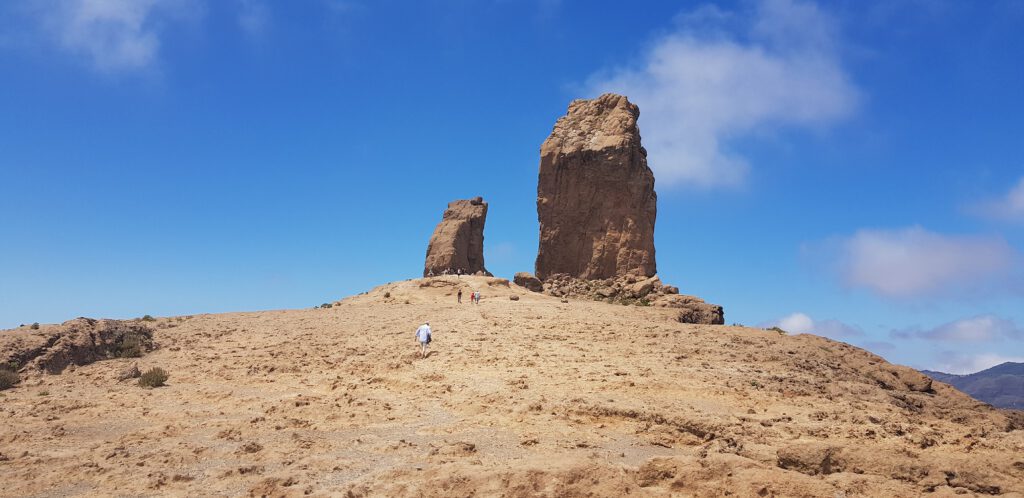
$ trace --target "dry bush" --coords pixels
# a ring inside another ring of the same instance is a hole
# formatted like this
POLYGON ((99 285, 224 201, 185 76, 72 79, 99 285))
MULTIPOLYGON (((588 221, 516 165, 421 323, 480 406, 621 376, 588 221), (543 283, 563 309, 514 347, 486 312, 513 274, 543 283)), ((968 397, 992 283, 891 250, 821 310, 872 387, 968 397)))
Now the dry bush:
POLYGON ((158 367, 154 367, 142 374, 139 379, 139 385, 148 388, 154 388, 164 386, 167 379, 169 378, 169 374, 163 369, 158 367))
POLYGON ((16 385, 20 382, 20 378, 13 365, 4 363, 0 365, 0 390, 8 389, 16 385))
POLYGON ((140 357, 148 350, 151 340, 143 335, 133 332, 129 332, 124 335, 116 346, 114 353, 116 357, 123 358, 135 358, 140 357))

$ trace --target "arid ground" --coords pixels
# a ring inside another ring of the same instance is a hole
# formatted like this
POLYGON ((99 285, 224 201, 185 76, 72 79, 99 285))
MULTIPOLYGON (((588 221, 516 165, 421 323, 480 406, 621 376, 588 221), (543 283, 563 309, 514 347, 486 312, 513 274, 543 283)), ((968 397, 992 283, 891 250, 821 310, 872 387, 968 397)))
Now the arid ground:
POLYGON ((158 349, 138 359, 112 359, 67 369, 61 374, 25 373, 23 384, 0 393, 0 496, 200 496, 223 495, 292 496, 901 496, 1024 495, 1024 418, 1020 413, 995 410, 937 382, 929 387, 919 374, 851 346, 810 335, 791 336, 753 328, 679 324, 671 310, 552 298, 487 277, 443 277, 392 283, 342 301, 331 308, 157 318, 153 323, 158 349), (171 372, 167 386, 149 390, 116 377, 134 361, 144 370, 157 365, 171 372), (430 357, 420 359, 413 330, 428 319, 435 331, 430 357), (482 291, 481 305, 468 304, 471 289, 482 291), (464 304, 456 304, 455 291, 464 288, 464 304))

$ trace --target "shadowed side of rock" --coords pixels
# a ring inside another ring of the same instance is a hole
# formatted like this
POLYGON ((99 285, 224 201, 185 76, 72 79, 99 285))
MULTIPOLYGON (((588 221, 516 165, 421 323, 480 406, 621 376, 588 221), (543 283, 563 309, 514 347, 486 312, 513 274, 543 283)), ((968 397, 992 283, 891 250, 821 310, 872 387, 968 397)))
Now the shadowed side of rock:
POLYGON ((479 273, 489 275, 484 265, 483 245, 484 237, 483 233, 488 206, 480 196, 469 200, 456 200, 448 204, 441 221, 434 230, 427 249, 423 276, 450 274, 475 274, 479 273))

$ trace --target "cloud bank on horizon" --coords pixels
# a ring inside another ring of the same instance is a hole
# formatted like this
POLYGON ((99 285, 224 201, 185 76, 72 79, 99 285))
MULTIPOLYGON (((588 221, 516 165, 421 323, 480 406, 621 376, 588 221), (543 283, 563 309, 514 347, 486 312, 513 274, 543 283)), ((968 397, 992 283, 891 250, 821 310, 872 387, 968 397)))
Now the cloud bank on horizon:
POLYGON ((843 283, 849 287, 864 288, 883 297, 900 299, 937 296, 964 295, 969 292, 989 292, 1008 286, 1007 279, 1017 265, 1019 257, 1012 247, 1001 236, 949 235, 932 232, 918 226, 889 230, 861 229, 851 236, 839 240, 839 250, 834 255, 843 283))
POLYGON ((841 64, 836 22, 812 3, 789 0, 760 0, 752 12, 728 12, 709 4, 679 17, 677 29, 655 40, 643 55, 640 66, 616 68, 592 75, 586 86, 591 93, 615 92, 627 95, 641 108, 640 124, 645 146, 660 185, 685 185, 706 188, 735 186, 743 182, 751 166, 748 160, 729 148, 729 141, 770 126, 816 128, 831 125, 851 115, 857 108, 860 94, 841 64))

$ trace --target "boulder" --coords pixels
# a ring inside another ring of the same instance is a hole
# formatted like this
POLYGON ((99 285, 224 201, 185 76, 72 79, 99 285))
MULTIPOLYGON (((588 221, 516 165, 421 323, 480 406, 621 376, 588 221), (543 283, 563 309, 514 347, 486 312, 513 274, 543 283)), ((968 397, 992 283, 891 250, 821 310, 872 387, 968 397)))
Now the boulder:
POLYGON ((593 100, 576 100, 571 103, 567 114, 557 121, 551 134, 541 147, 537 202, 540 227, 540 240, 535 275, 542 280, 558 272, 582 279, 600 279, 629 275, 645 278, 656 274, 654 239, 656 197, 653 174, 647 164, 646 151, 641 145, 637 121, 639 108, 622 95, 605 94, 593 100))
POLYGON ((513 280, 515 284, 534 292, 543 292, 543 283, 531 273, 525 272, 519 272, 514 275, 513 280))
POLYGON ((122 381, 137 378, 141 376, 141 372, 138 367, 137 363, 132 363, 131 365, 123 369, 118 373, 117 378, 118 381, 122 381))
POLYGON ((656 276, 655 276, 630 284, 629 289, 635 297, 640 298, 648 295, 654 290, 661 287, 661 280, 656 276))
POLYGON ((491 276, 485 268, 483 251, 484 229, 488 205, 481 197, 467 200, 456 200, 448 204, 441 221, 434 230, 427 249, 423 277, 446 274, 482 275, 491 276))
POLYGON ((701 299, 693 296, 679 295, 665 295, 657 301, 655 305, 681 309, 677 320, 682 323, 719 325, 724 324, 724 311, 722 307, 718 305, 707 303, 701 299))

